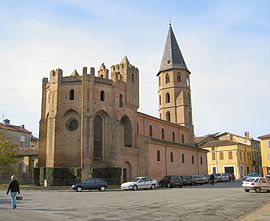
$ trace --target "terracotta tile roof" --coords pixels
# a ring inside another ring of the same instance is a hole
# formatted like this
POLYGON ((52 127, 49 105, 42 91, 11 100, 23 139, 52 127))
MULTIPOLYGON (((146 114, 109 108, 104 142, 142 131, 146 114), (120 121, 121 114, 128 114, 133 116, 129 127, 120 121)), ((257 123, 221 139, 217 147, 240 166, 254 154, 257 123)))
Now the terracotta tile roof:
POLYGON ((263 139, 265 139, 270 138, 270 134, 267 134, 259 137, 258 138, 262 140, 263 139))
POLYGON ((228 140, 216 140, 214 141, 210 141, 202 145, 202 147, 211 147, 224 146, 228 146, 238 144, 238 142, 236 142, 228 140))
POLYGON ((208 137, 210 135, 204 135, 206 136, 194 137, 194 141, 195 143, 199 143, 208 137))
POLYGON ((31 132, 24 128, 20 126, 13 125, 0 123, 0 130, 6 130, 18 132, 31 134, 31 132))

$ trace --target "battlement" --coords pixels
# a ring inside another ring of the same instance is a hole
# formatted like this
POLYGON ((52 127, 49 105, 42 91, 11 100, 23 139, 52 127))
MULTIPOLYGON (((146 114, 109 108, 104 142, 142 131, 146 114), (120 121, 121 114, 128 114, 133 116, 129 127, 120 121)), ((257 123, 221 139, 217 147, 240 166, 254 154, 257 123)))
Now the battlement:
POLYGON ((83 66, 81 76, 76 69, 69 75, 67 76, 63 76, 63 70, 59 68, 55 69, 56 70, 51 70, 50 75, 49 82, 74 82, 79 81, 77 82, 86 81, 105 82, 112 81, 117 83, 120 82, 127 82, 127 74, 129 73, 138 75, 140 73, 139 72, 138 68, 130 64, 126 56, 125 56, 121 63, 117 64, 111 66, 111 69, 110 74, 104 63, 101 64, 100 68, 97 73, 97 77, 96 75, 94 66, 89 69, 88 68, 83 66), (108 81, 99 81, 98 78, 102 79, 106 79, 108 81), (87 71, 90 70, 90 73, 87 71))

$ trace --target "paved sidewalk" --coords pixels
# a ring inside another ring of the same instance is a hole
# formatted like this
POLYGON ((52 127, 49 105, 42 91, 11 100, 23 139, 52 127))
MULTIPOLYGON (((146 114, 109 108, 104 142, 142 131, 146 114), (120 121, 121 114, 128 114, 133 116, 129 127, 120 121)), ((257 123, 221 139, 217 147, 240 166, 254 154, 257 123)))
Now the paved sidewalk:
POLYGON ((269 221, 270 219, 270 202, 267 203, 263 206, 262 206, 245 216, 241 219, 239 220, 242 221, 269 221))

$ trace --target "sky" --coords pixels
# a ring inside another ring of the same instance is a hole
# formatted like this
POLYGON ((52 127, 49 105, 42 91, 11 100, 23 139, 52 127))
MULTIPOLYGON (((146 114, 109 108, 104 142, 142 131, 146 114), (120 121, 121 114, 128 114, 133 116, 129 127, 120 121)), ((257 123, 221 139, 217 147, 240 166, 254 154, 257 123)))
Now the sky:
POLYGON ((170 21, 190 74, 194 130, 196 137, 217 132, 229 132, 243 136, 245 131, 249 131, 253 138, 270 133, 270 6, 270 1, 266 0, 251 1, 247 0, 198 0, 190 1, 172 0, 168 1, 158 0, 138 0, 134 1, 122 0, 45 0, 13 0, 0 0, 0 106, 1 122, 5 117, 10 120, 11 124, 20 125, 24 124, 26 128, 38 137, 41 105, 41 91, 42 79, 48 77, 51 69, 62 68, 65 76, 70 75, 75 68, 81 75, 83 66, 94 67, 97 71, 103 62, 110 71, 111 65, 119 63, 126 54, 131 64, 139 68, 140 74, 140 106, 139 111, 153 116, 158 117, 158 80, 156 76, 159 69, 170 21))

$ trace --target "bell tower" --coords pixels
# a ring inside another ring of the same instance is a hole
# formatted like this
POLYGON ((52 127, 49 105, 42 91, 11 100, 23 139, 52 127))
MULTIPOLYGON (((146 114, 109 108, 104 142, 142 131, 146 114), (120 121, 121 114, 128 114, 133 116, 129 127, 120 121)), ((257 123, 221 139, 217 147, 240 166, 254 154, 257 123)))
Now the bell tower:
POLYGON ((172 29, 171 24, 170 24, 167 37, 159 71, 157 75, 159 79, 158 96, 159 94, 159 109, 160 119, 175 123, 185 127, 190 128, 193 134, 192 108, 191 105, 190 74, 191 74, 186 65, 183 57, 172 29))

